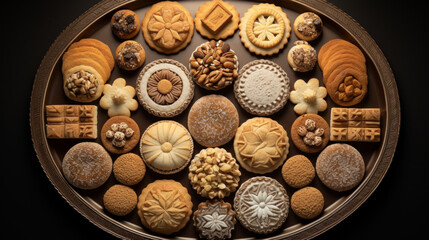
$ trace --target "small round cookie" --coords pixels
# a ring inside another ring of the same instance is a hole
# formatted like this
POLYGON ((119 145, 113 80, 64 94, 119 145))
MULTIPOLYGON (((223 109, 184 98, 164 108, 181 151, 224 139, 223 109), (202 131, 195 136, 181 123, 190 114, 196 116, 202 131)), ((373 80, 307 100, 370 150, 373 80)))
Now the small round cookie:
POLYGON ((310 184, 313 180, 315 176, 315 170, 311 162, 308 158, 303 155, 296 155, 288 159, 287 159, 282 168, 282 176, 286 183, 290 186, 294 188, 301 188, 310 184))
POLYGON ((238 77, 234 84, 234 93, 237 100, 243 109, 252 114, 260 116, 266 116, 271 115, 281 110, 285 105, 289 97, 290 88, 289 84, 290 84, 287 74, 280 66, 273 62, 268 60, 254 60, 241 68, 239 72, 238 77))
POLYGON ((99 187, 107 181, 112 171, 112 160, 108 152, 100 144, 93 142, 81 142, 69 149, 65 155, 62 162, 62 171, 67 181, 77 188, 84 189, 94 189, 99 187))
POLYGON ((124 185, 131 186, 135 185, 141 181, 144 177, 146 172, 146 168, 141 157, 136 154, 132 153, 128 153, 121 155, 114 161, 113 168, 113 173, 116 180, 124 185))
POLYGON ((170 59, 158 59, 146 65, 140 73, 137 79, 136 89, 139 102, 150 114, 160 117, 166 117, 168 118, 176 116, 183 112, 188 107, 194 96, 194 84, 192 80, 192 77, 186 67, 177 61, 170 59))
POLYGON ((140 21, 136 13, 131 10, 127 9, 123 9, 114 13, 114 14, 111 19, 110 25, 113 33, 114 33, 114 35, 121 39, 130 39, 136 36, 138 33, 140 29, 140 21))
POLYGON ((314 40, 320 36, 323 30, 323 23, 321 19, 317 14, 310 12, 307 12, 300 14, 295 20, 293 25, 293 29, 296 35, 299 39, 307 41, 311 41, 314 40))
POLYGON ((138 125, 132 118, 125 116, 120 115, 109 118, 102 127, 100 135, 101 141, 104 147, 110 152, 116 154, 121 154, 126 153, 130 151, 137 145, 140 138, 140 130, 138 125))
POLYGON ((103 91, 103 97, 101 98, 99 103, 101 108, 108 110, 108 116, 111 117, 118 115, 122 115, 130 117, 131 113, 130 111, 136 111, 138 107, 137 100, 134 99, 136 93, 135 89, 131 86, 126 84, 126 80, 122 78, 118 78, 113 81, 112 85, 105 83, 103 91))
POLYGON ((221 95, 212 94, 212 95, 203 96, 194 103, 189 112, 188 117, 188 128, 193 138, 201 145, 207 147, 215 147, 223 145, 230 141, 234 136, 239 124, 239 116, 237 110, 232 102, 227 98, 221 95))
POLYGON ((138 199, 137 210, 138 208, 138 214, 143 225, 154 232, 162 234, 169 235, 182 229, 187 224, 191 217, 193 204, 190 196, 186 188, 179 182, 172 180, 166 180, 157 180, 147 185, 142 191, 138 199))
POLYGON ((317 53, 315 49, 309 44, 305 41, 295 41, 293 47, 289 50, 287 58, 289 64, 294 71, 301 72, 306 72, 311 71, 314 67, 316 63, 317 59, 317 53))
POLYGON ((316 114, 311 113, 307 114, 304 114, 297 118, 292 125, 290 133, 291 133, 291 138, 295 146, 300 150, 307 153, 315 153, 320 151, 328 144, 330 136, 330 130, 329 125, 326 120, 316 114))
POLYGON ((237 160, 243 168, 250 172, 261 174, 269 173, 273 171, 283 164, 289 152, 289 139, 286 130, 276 121, 269 118, 258 117, 249 119, 245 122, 237 129, 233 145, 237 160))
POLYGON ((319 155, 316 162, 316 173, 324 185, 333 190, 340 192, 350 190, 359 184, 362 180, 365 174, 365 164, 362 156, 357 149, 347 144, 341 144, 332 144, 325 148, 319 155))
POLYGON ((294 213, 299 217, 305 219, 312 219, 316 217, 323 211, 324 207, 324 198, 322 193, 317 189, 313 187, 306 187, 296 191, 291 197, 291 208, 294 213))
POLYGON ((119 67, 120 68, 124 70, 130 70, 128 71, 135 70, 142 66, 146 58, 145 51, 141 44, 135 41, 131 40, 127 40, 127 41, 122 42, 117 48, 115 52, 115 58, 116 62, 119 67))
POLYGON ((81 102, 91 102, 96 100, 102 95, 104 86, 104 81, 102 76, 93 68, 89 66, 83 65, 79 65, 68 69, 68 70, 63 73, 63 89, 66 96, 70 99, 74 101, 81 102), (82 83, 82 88, 77 86, 82 83))
POLYGON ((231 238, 231 233, 234 228, 236 221, 235 217, 236 213, 232 210, 232 206, 228 203, 221 200, 209 200, 199 204, 198 209, 194 212, 193 216, 194 226, 199 234, 200 238, 204 238, 208 240, 216 240, 227 239, 231 238))
POLYGON ((106 210, 111 213, 117 216, 124 216, 130 213, 134 210, 137 205, 137 195, 135 191, 131 188, 127 186, 116 184, 109 188, 105 193, 103 197, 103 203, 106 210))
POLYGON ((140 142, 140 153, 147 166, 154 171, 161 174, 171 174, 176 173, 184 169, 191 159, 193 152, 193 143, 191 135, 184 126, 177 122, 168 120, 164 120, 151 124, 142 135, 140 142))
POLYGON ((262 177, 254 177, 249 179, 242 184, 236 193, 234 200, 234 208, 241 225, 250 231, 260 234, 265 234, 273 232, 280 228, 283 223, 285 222, 289 212, 289 198, 285 189, 278 181, 268 177, 260 176, 262 177))

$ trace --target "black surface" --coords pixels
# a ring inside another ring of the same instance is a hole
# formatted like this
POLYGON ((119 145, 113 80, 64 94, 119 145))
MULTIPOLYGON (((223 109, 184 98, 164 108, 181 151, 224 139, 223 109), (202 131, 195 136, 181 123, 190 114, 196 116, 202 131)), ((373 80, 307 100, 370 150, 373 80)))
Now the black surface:
MULTIPOLYGON (((2 18, 0 79, 1 85, 0 101, 1 105, 1 179, 1 218, 6 221, 1 226, 3 235, 18 239, 42 238, 47 239, 114 239, 111 235, 98 228, 83 217, 68 204, 55 189, 46 176, 36 156, 32 145, 29 122, 29 109, 32 86, 37 69, 45 53, 64 28, 98 1, 79 0, 52 1, 18 1, 2 2, 1 13, 2 18)), ((424 234, 427 223, 425 219, 428 212, 426 197, 429 192, 426 181, 429 168, 427 152, 428 142, 427 118, 429 89, 427 70, 427 40, 424 36, 429 22, 424 8, 429 5, 412 1, 330 0, 331 2, 349 14, 367 30, 383 51, 393 70, 399 90, 402 114, 401 133, 395 156, 391 166, 385 177, 377 189, 363 205, 345 220, 316 239, 342 238, 347 239, 383 239, 416 238, 424 234)))

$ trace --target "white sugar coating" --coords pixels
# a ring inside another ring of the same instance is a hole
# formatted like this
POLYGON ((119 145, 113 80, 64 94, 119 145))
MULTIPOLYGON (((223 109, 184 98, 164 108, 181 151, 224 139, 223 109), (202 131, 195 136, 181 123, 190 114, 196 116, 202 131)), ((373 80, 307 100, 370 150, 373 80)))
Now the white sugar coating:
POLYGON ((264 68, 253 71, 249 71, 246 80, 246 84, 243 84, 243 91, 248 99, 254 103, 260 105, 269 105, 276 101, 280 97, 284 94, 284 83, 282 83, 278 76, 278 74, 271 69, 264 68))
POLYGON ((85 189, 93 189, 102 185, 110 176, 112 169, 112 159, 108 153, 100 144, 92 142, 84 142, 74 145, 65 155, 62 164, 63 173, 66 179, 73 185, 78 188, 85 189))
POLYGON ((365 172, 365 164, 362 155, 353 147, 347 144, 332 144, 324 149, 317 158, 316 169, 317 174, 321 181, 329 188, 336 191, 346 191, 351 189, 361 182, 365 172))
POLYGON ((220 146, 230 141, 234 136, 238 127, 239 119, 237 110, 230 100, 223 96, 222 95, 211 95, 205 96, 197 100, 192 107, 188 116, 188 128, 193 138, 200 144, 207 147, 213 147, 220 146))

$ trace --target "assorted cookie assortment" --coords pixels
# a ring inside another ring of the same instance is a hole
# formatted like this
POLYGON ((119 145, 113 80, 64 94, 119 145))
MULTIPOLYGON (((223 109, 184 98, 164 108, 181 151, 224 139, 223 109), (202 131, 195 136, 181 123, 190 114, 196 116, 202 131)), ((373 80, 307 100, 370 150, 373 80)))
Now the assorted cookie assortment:
POLYGON ((315 13, 307 12, 300 14, 291 25, 287 14, 280 6, 263 3, 251 6, 242 16, 231 3, 220 0, 212 0, 200 5, 194 16, 179 2, 163 1, 152 5, 140 19, 137 13, 129 9, 119 10, 111 15, 110 28, 118 45, 109 47, 105 42, 92 38, 84 38, 71 44, 62 57, 63 90, 70 104, 45 105, 46 135, 50 142, 62 139, 94 140, 77 143, 66 152, 60 165, 65 179, 75 188, 89 190, 100 188, 112 176, 110 186, 105 188, 102 200, 105 213, 121 217, 136 213, 145 229, 158 234, 167 235, 177 233, 191 221, 200 238, 221 240, 233 237, 236 222, 252 233, 269 234, 281 228, 291 213, 304 220, 313 219, 325 214, 325 191, 347 192, 360 184, 365 176, 366 160, 353 143, 374 144, 381 141, 381 108, 364 108, 350 107, 362 102, 368 91, 368 77, 365 56, 357 46, 348 41, 336 39, 316 44, 321 46, 318 52, 313 44, 323 31, 322 19, 315 13), (207 41, 196 44, 188 62, 182 63, 166 57, 145 64, 146 55, 153 51, 166 55, 176 54, 190 44, 194 33, 194 27, 207 41), (234 35, 238 28, 242 45, 255 56, 260 57, 239 67, 239 56, 225 39, 234 35), (314 77, 307 80, 293 79, 286 72, 313 74, 317 64, 323 72, 323 82, 314 77), (284 69, 273 61, 261 57, 277 55, 284 48, 289 48, 285 54, 290 69, 284 69), (288 127, 274 120, 277 112, 291 111, 296 116, 288 127), (121 76, 109 81, 115 65, 124 73, 135 72, 135 83, 121 76), (133 119, 136 114, 142 114, 137 105, 142 106, 152 121, 147 127, 133 119), (159 177, 174 178, 176 173, 185 174, 189 182, 185 183, 159 177), (192 190, 202 199, 193 213, 192 190), (284 181, 280 182, 270 177, 273 171, 279 171, 284 181), (149 49, 145 49, 136 37, 141 32, 149 49), (230 88, 236 99, 229 99, 222 95, 230 88), (146 174, 157 180, 142 186, 146 174), (292 32, 299 40, 287 46, 292 32), (331 112, 328 119, 318 114, 327 110, 331 112), (194 99, 194 91, 202 92, 204 96, 194 99), (289 156, 291 147, 301 154, 289 156), (241 110, 249 116, 242 120, 239 114, 241 110), (107 119, 99 118, 99 113, 104 111, 107 119), (328 110, 328 102, 332 100, 332 107, 328 110))

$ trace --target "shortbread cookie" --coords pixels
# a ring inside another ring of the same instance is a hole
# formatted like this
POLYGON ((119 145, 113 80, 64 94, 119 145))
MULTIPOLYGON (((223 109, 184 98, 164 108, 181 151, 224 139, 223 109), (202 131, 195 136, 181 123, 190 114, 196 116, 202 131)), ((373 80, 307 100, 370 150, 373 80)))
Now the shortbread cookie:
POLYGON ((316 217, 323 211, 324 207, 324 198, 322 193, 317 189, 313 187, 306 187, 296 191, 291 197, 291 208, 294 213, 299 217, 305 219, 312 219, 316 217))
POLYGON ((239 118, 237 110, 232 102, 224 96, 212 94, 202 97, 195 102, 191 108, 188 115, 188 128, 194 140, 204 147, 214 147, 223 145, 230 141, 234 136, 239 124, 239 118))
POLYGON ((140 21, 136 13, 131 10, 127 9, 123 9, 114 13, 111 19, 110 26, 114 35, 121 39, 130 39, 134 37, 139 33, 140 29, 140 21))
POLYGON ((103 196, 103 204, 106 210, 112 214, 119 216, 125 216, 132 212, 136 208, 137 204, 137 195, 135 191, 130 187, 118 184, 115 184, 108 189, 103 196))
MULTIPOLYGON (((100 71, 101 72, 105 72, 106 76, 110 74, 111 70, 110 66, 106 58, 102 52, 99 49, 92 46, 88 46, 82 45, 84 46, 73 47, 75 48, 70 48, 64 53, 63 57, 63 61, 65 60, 64 59, 71 55, 81 54, 85 52, 88 52, 92 53, 95 58, 97 58, 100 63, 97 62, 97 65, 100 71)), ((62 69, 63 71, 72 66, 64 66, 64 64, 63 63, 62 69)), ((104 80, 107 81, 107 79, 104 80)), ((86 56, 89 57, 91 56, 86 56)))
POLYGON ((234 228, 236 221, 236 213, 232 210, 232 206, 228 203, 221 200, 209 200, 199 204, 198 209, 194 212, 193 216, 194 226, 199 234, 200 238, 204 238, 210 240, 216 240, 227 239, 231 238, 231 233, 234 228))
POLYGON ((316 51, 308 42, 304 41, 295 41, 293 47, 289 50, 287 59, 289 64, 294 71, 302 72, 306 72, 311 71, 314 67, 316 63, 317 59, 317 55, 316 51))
POLYGON ((164 121, 159 121, 149 126, 142 135, 140 142, 140 152, 144 161, 145 161, 146 165, 154 171, 161 174, 171 174, 176 173, 184 169, 191 159, 193 152, 193 142, 191 136, 185 127, 177 122, 168 120, 162 120, 164 121))
POLYGON ((234 200, 234 207, 238 219, 243 227, 250 231, 260 234, 265 234, 273 232, 280 228, 284 222, 285 222, 289 212, 289 197, 284 187, 277 181, 268 177, 260 176, 262 177, 254 177, 249 179, 242 184, 236 194, 234 200))
POLYGON ((114 59, 112 52, 107 44, 97 39, 91 38, 84 38, 70 45, 71 46, 67 49, 70 50, 79 47, 84 46, 88 46, 96 48, 103 54, 108 63, 111 70, 113 70, 115 62, 114 59))
POLYGON ((156 180, 145 187, 139 197, 137 206, 138 214, 143 225, 152 231, 157 233, 169 235, 182 229, 187 224, 191 217, 193 204, 190 196, 186 188, 179 182, 172 180, 156 180))
POLYGON ((318 157, 316 163, 316 173, 324 185, 333 190, 340 192, 350 190, 359 184, 363 179, 365 172, 365 164, 362 156, 357 149, 347 144, 340 144, 338 143, 330 145, 323 150, 318 157))
POLYGON ((286 130, 276 121, 269 118, 258 117, 249 119, 240 126, 237 130, 233 144, 236 157, 241 166, 248 171, 260 174, 268 173, 273 171, 283 164, 289 152, 289 139, 286 130))
POLYGON ((293 25, 293 29, 297 37, 302 40, 308 41, 312 41, 316 39, 320 36, 323 31, 323 23, 321 19, 317 14, 310 12, 307 12, 300 14, 295 20, 293 25))
POLYGON ((195 49, 189 61, 189 64, 194 81, 200 86, 209 90, 217 90, 222 89, 232 84, 234 80, 238 78, 238 59, 236 53, 231 49, 229 44, 220 40, 218 41, 212 40, 209 42, 204 43, 195 49))
POLYGON ((201 5, 196 13, 194 21, 196 30, 204 37, 217 40, 226 38, 234 34, 235 30, 238 28, 238 24, 240 20, 238 12, 234 6, 227 2, 220 0, 212 0, 201 5))
POLYGON ((130 116, 131 115, 130 111, 136 111, 138 107, 138 102, 134 98, 136 91, 132 86, 126 85, 126 80, 122 78, 118 78, 114 80, 113 85, 107 84, 104 85, 103 96, 100 100, 100 107, 108 111, 108 116, 110 117, 118 115, 130 116))
POLYGON ((139 127, 135 121, 130 117, 118 115, 110 118, 106 121, 101 130, 100 135, 101 141, 104 147, 110 152, 116 154, 121 154, 126 153, 130 151, 138 144, 140 137, 140 131, 139 127))
POLYGON ((178 2, 167 1, 163 1, 153 5, 146 13, 142 23, 142 30, 145 41, 149 46, 159 52, 166 54, 170 54, 178 52, 189 44, 192 38, 194 31, 194 24, 193 19, 189 11, 178 2))
POLYGON ((335 55, 338 54, 348 53, 352 53, 357 57, 361 60, 359 61, 365 62, 365 57, 358 47, 350 42, 347 41, 342 39, 334 39, 329 41, 322 46, 319 51, 318 58, 318 63, 321 69, 325 67, 327 60, 331 58, 330 57, 335 55))
POLYGON ((290 135, 291 133, 291 138, 295 146, 300 150, 307 153, 315 153, 320 151, 328 144, 330 137, 330 130, 329 125, 320 115, 309 113, 311 114, 304 114, 297 118, 292 125, 290 135))
POLYGON ((144 48, 143 48, 141 44, 135 41, 131 40, 127 40, 127 41, 122 42, 117 48, 115 52, 115 58, 116 62, 121 69, 128 70, 135 70, 143 65, 144 62, 146 57, 144 48))
POLYGON ((102 95, 104 87, 104 80, 102 76, 93 68, 89 66, 83 65, 79 65, 68 69, 67 71, 63 72, 63 89, 66 96, 70 99, 79 102, 91 102, 96 100, 102 95))
POLYGON ((139 155, 132 153, 121 154, 114 162, 113 167, 113 173, 116 180, 121 183, 128 186, 132 186, 137 184, 144 178, 146 171, 146 167, 142 159, 139 155))
POLYGON ((239 34, 244 45, 252 52, 259 55, 270 55, 277 54, 284 46, 288 41, 291 30, 290 22, 287 16, 283 11, 281 7, 276 6, 272 4, 261 3, 253 6, 249 9, 247 11, 241 19, 239 26, 240 31, 239 34))
POLYGON ((303 155, 296 155, 288 159, 287 159, 282 168, 282 176, 286 183, 290 186, 294 188, 301 188, 306 186, 312 182, 316 174, 313 165, 309 159, 303 155))
POLYGON ((312 113, 316 114, 320 111, 325 111, 327 108, 327 103, 324 99, 327 95, 327 91, 325 87, 319 86, 319 80, 315 78, 311 78, 307 83, 303 79, 298 79, 294 84, 294 90, 290 94, 290 101, 295 104, 294 110, 296 113, 301 115, 307 113, 312 113))
POLYGON ((266 116, 271 115, 281 110, 285 105, 289 97, 290 85, 289 78, 284 70, 280 66, 273 62, 268 60, 255 60, 240 68, 238 79, 234 82, 234 93, 237 100, 243 109, 252 114, 260 116, 266 116))
POLYGON ((109 177, 112 171, 112 160, 108 152, 100 144, 93 142, 81 142, 69 149, 65 155, 62 162, 62 172, 69 183, 78 188, 83 189, 94 189, 99 187, 105 183, 109 177))

